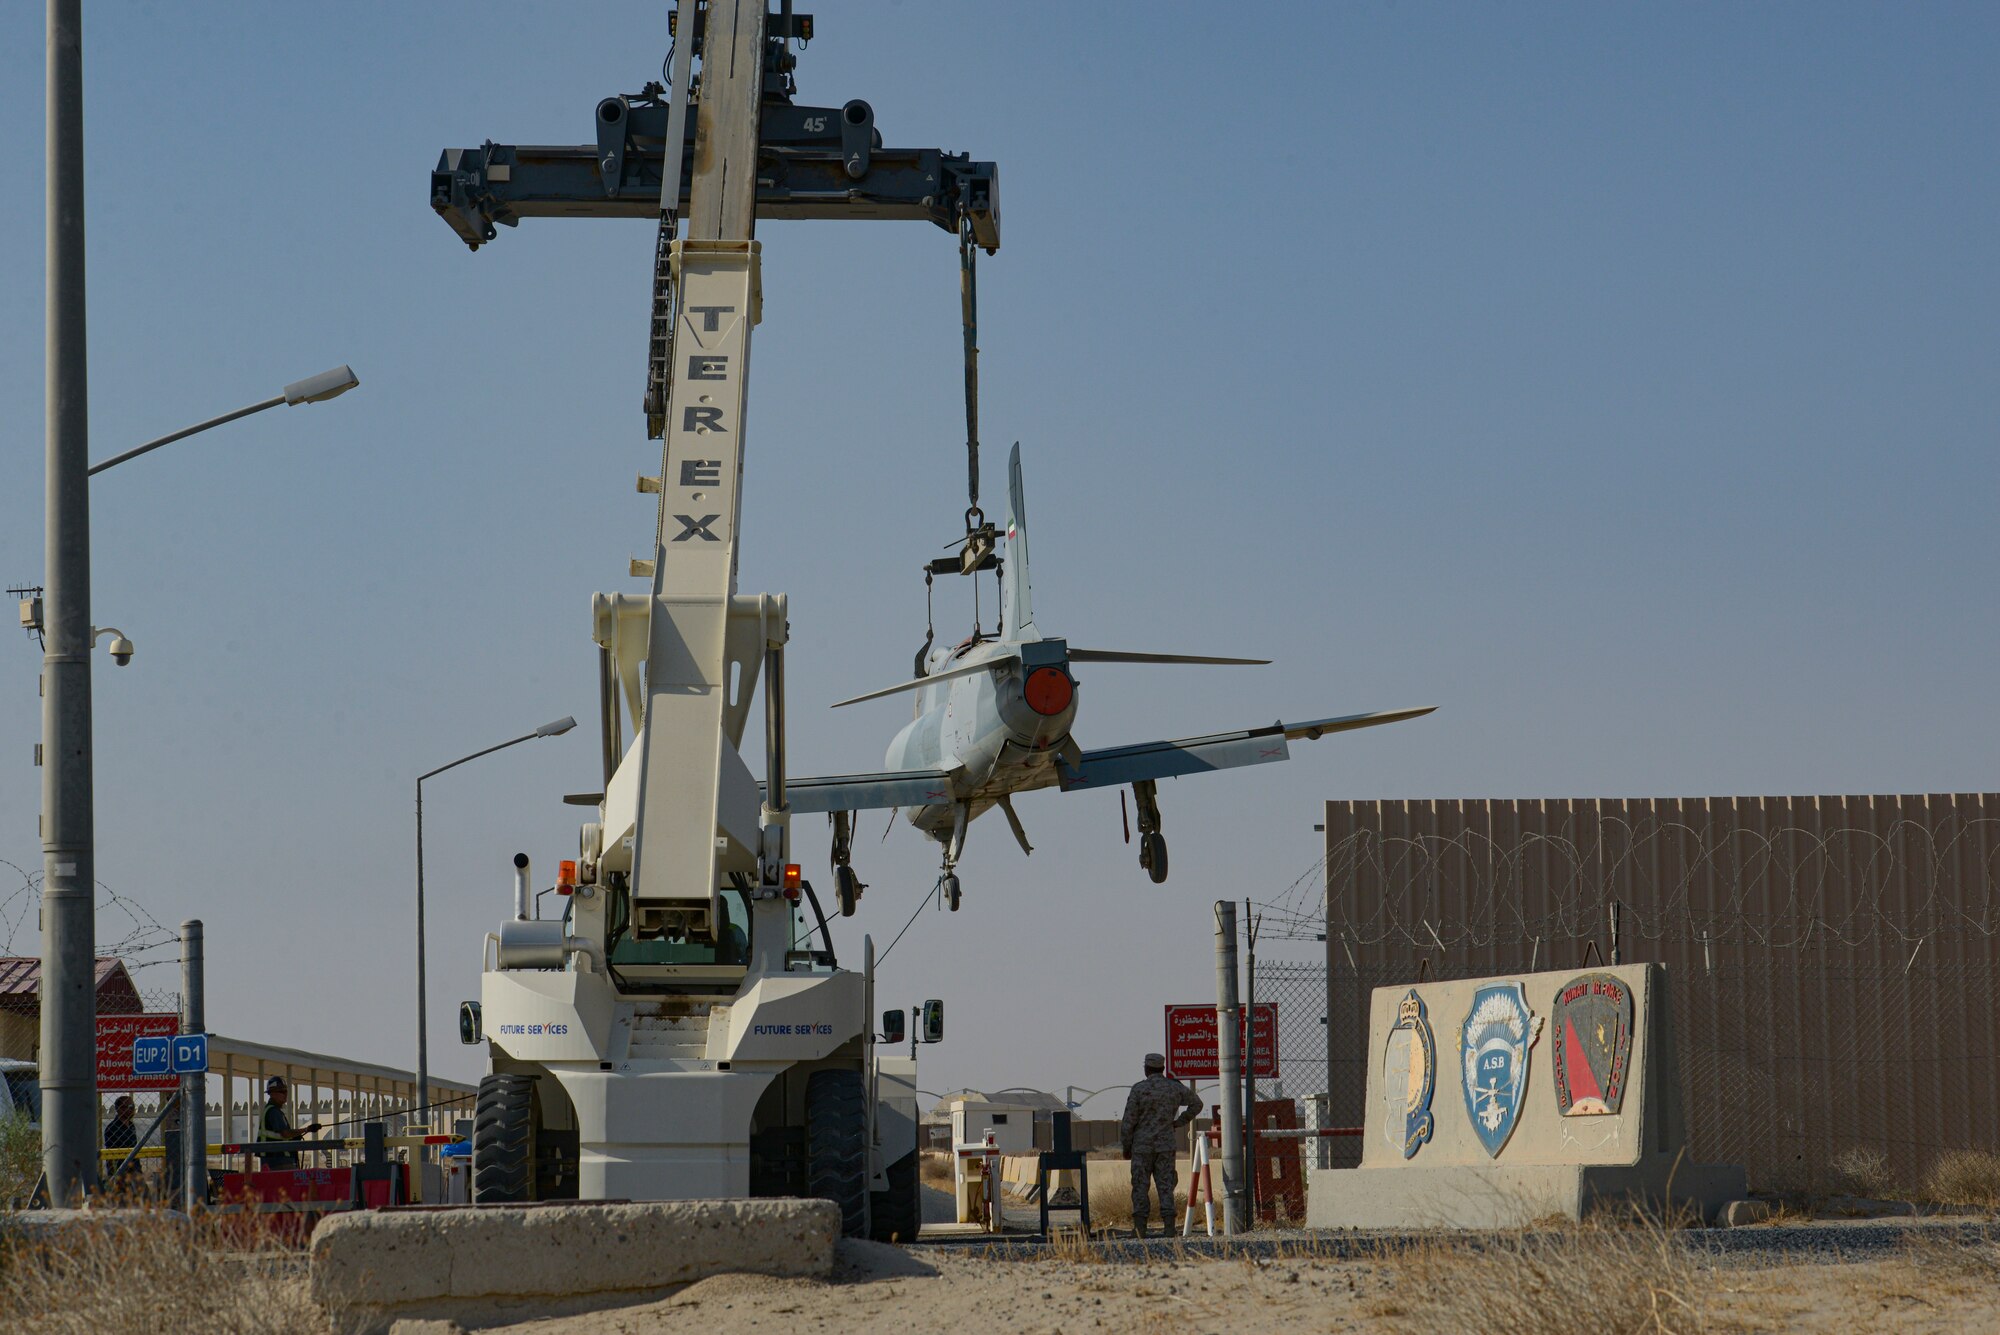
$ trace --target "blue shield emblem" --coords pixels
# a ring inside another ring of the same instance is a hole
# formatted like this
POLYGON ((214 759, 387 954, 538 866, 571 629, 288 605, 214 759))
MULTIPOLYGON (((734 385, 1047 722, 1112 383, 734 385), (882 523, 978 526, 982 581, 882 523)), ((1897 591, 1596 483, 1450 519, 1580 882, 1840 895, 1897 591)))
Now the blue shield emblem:
POLYGON ((1521 983, 1490 985, 1477 990, 1461 1030, 1461 1054, 1465 1103, 1472 1126, 1491 1157, 1497 1157, 1514 1130, 1526 1092, 1530 1050, 1539 1036, 1543 1020, 1530 1012, 1521 983))
POLYGON ((1409 1160, 1432 1138, 1435 1123, 1431 1108, 1435 1079, 1435 1042, 1424 1002, 1413 988, 1399 1003, 1397 1023, 1390 1032, 1384 1053, 1381 1085, 1385 1131, 1389 1144, 1409 1160))

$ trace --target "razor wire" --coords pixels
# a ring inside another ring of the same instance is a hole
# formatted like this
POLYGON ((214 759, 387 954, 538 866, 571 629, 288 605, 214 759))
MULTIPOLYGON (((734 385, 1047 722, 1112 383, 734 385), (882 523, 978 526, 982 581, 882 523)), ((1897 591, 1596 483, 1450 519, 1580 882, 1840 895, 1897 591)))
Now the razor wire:
POLYGON ((1880 941, 1913 947, 1941 937, 2000 937, 2000 819, 1897 820, 1884 831, 1855 825, 1816 830, 1792 823, 1767 830, 1607 815, 1595 820, 1574 819, 1555 832, 1525 832, 1508 841, 1477 830, 1404 836, 1363 829, 1341 838, 1262 908, 1271 939, 1324 940, 1327 901, 1334 903, 1334 933, 1356 948, 1396 944, 1440 952, 1596 937, 1606 929, 1605 907, 1615 897, 1621 912, 1620 935, 1638 942, 1675 936, 1706 945, 1781 950, 1836 943, 1850 948, 1880 941))
MULTIPOLYGON (((101 880, 96 883, 99 896, 96 909, 100 939, 95 947, 97 956, 128 960, 128 969, 170 961, 146 960, 139 958, 164 947, 178 947, 178 932, 161 924, 139 901, 122 894, 101 880), (103 935, 107 918, 123 933, 107 940, 103 935)), ((17 955, 16 941, 23 929, 37 916, 43 875, 42 870, 29 871, 10 861, 0 858, 0 867, 9 868, 21 878, 20 885, 0 899, 0 955, 17 955)))
MULTIPOLYGON (((121 960, 132 979, 143 1010, 148 1013, 180 1013, 181 993, 174 986, 140 986, 140 971, 180 963, 178 932, 161 924, 141 902, 99 881, 96 913, 100 934, 109 926, 113 934, 101 937, 95 948, 95 957, 121 960)), ((31 871, 7 859, 0 859, 0 868, 10 869, 21 882, 0 898, 0 956, 39 955, 22 938, 39 936, 37 918, 43 874, 39 868, 31 871)), ((21 1014, 39 1011, 39 997, 28 995, 0 996, 0 1010, 21 1014)))

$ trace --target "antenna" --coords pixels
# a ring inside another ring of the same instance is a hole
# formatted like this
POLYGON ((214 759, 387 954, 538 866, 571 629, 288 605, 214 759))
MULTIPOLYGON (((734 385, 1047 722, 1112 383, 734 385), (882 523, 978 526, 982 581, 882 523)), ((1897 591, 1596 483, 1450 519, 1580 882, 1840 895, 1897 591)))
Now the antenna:
POLYGON ((19 600, 20 612, 20 622, 24 630, 35 637, 39 645, 45 648, 43 629, 43 586, 17 586, 8 588, 6 592, 19 600))

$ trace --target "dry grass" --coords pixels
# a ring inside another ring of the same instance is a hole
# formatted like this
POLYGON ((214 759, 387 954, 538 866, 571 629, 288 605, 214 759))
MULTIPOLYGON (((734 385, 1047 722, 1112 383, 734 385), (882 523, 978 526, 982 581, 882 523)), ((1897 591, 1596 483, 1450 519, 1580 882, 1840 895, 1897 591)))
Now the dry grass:
POLYGON ((266 1244, 248 1250, 226 1249, 227 1236, 167 1213, 123 1213, 68 1232, 55 1242, 0 1244, 0 1311, 7 1314, 7 1329, 55 1335, 100 1335, 111 1331, 141 1335, 199 1331, 215 1335, 325 1335, 329 1318, 311 1302, 304 1278, 304 1255, 266 1244))
POLYGON ((1877 1150, 1861 1147, 1853 1147, 1835 1156, 1830 1163, 1835 1185, 1844 1193, 1874 1199, 1887 1199, 1897 1197, 1899 1189, 1886 1157, 1877 1150))
POLYGON ((1702 1264, 1665 1223, 1643 1216, 1590 1219, 1555 1231, 1510 1233, 1469 1244, 1440 1236, 1385 1248, 1380 1259, 1391 1277, 1392 1295, 1377 1302, 1374 1313, 1396 1330, 1431 1335, 1574 1335, 1585 1313, 1592 1329, 1651 1335, 1690 1335, 1710 1329, 1709 1282, 1702 1264))
POLYGON ((1924 1180, 1922 1195, 1929 1201, 1940 1204, 1973 1206, 1986 1209, 2000 1209, 2000 1156, 1985 1151, 1953 1150, 1943 1154, 1933 1163, 1924 1180))

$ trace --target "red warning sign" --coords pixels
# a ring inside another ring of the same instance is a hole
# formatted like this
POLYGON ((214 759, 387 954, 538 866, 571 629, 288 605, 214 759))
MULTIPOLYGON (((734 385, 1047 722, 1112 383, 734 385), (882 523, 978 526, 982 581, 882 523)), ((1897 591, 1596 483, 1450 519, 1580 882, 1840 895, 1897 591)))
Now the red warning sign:
POLYGON ((137 1037, 175 1036, 179 1030, 179 1017, 173 1014, 98 1015, 96 1022, 96 1063, 98 1088, 104 1091, 164 1091, 178 1089, 179 1078, 169 1075, 140 1077, 133 1074, 133 1044, 137 1037))
MULTIPOLYGON (((1217 1008, 1212 1004, 1169 1005, 1165 1007, 1167 1075, 1177 1079, 1216 1079, 1219 1075, 1217 1008)), ((1276 1003, 1257 1003, 1255 1007, 1255 1043, 1251 1055, 1256 1079, 1275 1079, 1279 1074, 1277 1047, 1278 1029, 1278 1008, 1276 1003)), ((1239 1043, 1245 1042, 1244 1018, 1239 1011, 1239 1043)))

